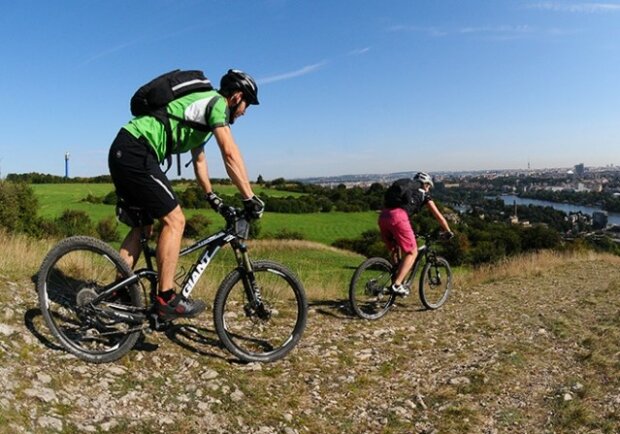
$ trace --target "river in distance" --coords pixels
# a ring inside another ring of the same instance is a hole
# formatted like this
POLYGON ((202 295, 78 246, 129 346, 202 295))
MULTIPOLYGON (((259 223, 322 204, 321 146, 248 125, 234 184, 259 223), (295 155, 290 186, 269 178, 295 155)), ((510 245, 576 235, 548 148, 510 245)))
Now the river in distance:
MULTIPOLYGON (((535 199, 523 198, 513 195, 501 195, 497 197, 501 199, 507 205, 512 205, 516 202, 517 205, 522 205, 526 206, 529 205, 545 207, 546 205, 558 210, 565 212, 566 214, 580 212, 592 216, 593 213, 597 211, 604 211, 600 208, 554 202, 535 199)), ((620 213, 607 212, 609 225, 620 225, 620 213)))

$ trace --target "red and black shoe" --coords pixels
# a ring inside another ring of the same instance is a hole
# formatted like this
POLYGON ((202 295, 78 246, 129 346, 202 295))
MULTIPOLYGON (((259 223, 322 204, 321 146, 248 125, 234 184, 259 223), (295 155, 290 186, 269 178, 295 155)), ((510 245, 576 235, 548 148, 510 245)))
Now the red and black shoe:
POLYGON ((157 312, 160 318, 165 321, 170 321, 179 318, 191 318, 196 316, 203 312, 206 308, 206 303, 201 300, 193 300, 178 294, 173 293, 172 295, 167 297, 163 294, 157 297, 157 312))

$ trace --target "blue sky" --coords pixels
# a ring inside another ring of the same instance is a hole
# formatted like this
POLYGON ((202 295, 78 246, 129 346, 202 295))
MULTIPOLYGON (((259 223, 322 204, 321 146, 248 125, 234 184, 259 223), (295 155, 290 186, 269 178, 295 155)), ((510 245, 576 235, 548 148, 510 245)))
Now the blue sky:
MULTIPOLYGON (((1 101, 0 174, 34 172, 64 175, 64 153, 70 151, 70 176, 107 175, 107 150, 118 130, 130 117, 128 100, 137 87, 157 75, 174 68, 201 69, 215 81, 231 66, 251 73, 258 80, 261 106, 253 107, 232 128, 253 180, 260 174, 266 179, 423 170, 432 171, 513 168, 526 168, 529 159, 532 168, 569 167, 581 162, 587 166, 620 165, 620 1, 456 0, 131 0, 76 0, 52 1, 4 1, 0 18, 0 91, 1 101)), ((206 145, 210 170, 213 177, 226 176, 215 141, 206 145)), ((184 169, 183 177, 193 177, 191 169, 184 169)))

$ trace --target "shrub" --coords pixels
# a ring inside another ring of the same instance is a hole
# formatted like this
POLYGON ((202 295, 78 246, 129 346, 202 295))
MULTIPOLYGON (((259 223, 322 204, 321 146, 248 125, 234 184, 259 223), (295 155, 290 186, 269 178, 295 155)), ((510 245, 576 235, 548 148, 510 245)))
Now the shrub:
POLYGON ((30 186, 21 182, 17 183, 5 181, 0 181, 0 227, 4 227, 9 232, 22 232, 34 235, 39 235, 42 233, 39 227, 41 220, 37 217, 38 209, 38 202, 30 186))
POLYGON ((65 237, 75 235, 95 235, 95 229, 91 220, 87 213, 83 211, 73 210, 64 210, 61 216, 55 220, 56 225, 58 232, 58 234, 65 237))
POLYGON ((102 202, 102 203, 110 205, 116 205, 117 201, 117 196, 115 191, 111 191, 103 197, 102 202))
POLYGON ((208 234, 208 227, 212 223, 207 217, 202 214, 196 214, 186 220, 184 232, 184 237, 191 238, 197 238, 208 234))
POLYGON ((559 247, 561 243, 561 237, 557 231, 544 225, 537 225, 527 228, 523 228, 521 235, 521 243, 523 250, 529 250, 552 249, 559 247))
POLYGON ((119 241, 120 237, 118 230, 118 223, 115 217, 110 216, 102 220, 98 223, 96 227, 96 231, 99 237, 104 241, 108 242, 119 241))
POLYGON ((368 257, 376 256, 387 257, 389 253, 381 239, 380 232, 374 229, 366 231, 359 236, 361 237, 354 239, 340 239, 331 244, 335 247, 353 251, 368 257))
POLYGON ((453 238, 438 244, 438 249, 445 258, 453 265, 461 265, 464 263, 471 248, 469 240, 465 234, 457 232, 453 238))
POLYGON ((250 221, 249 239, 258 239, 260 235, 261 231, 261 224, 259 220, 250 221))
POLYGON ((80 201, 85 202, 96 204, 99 204, 103 202, 104 197, 99 197, 89 193, 85 198, 80 201))

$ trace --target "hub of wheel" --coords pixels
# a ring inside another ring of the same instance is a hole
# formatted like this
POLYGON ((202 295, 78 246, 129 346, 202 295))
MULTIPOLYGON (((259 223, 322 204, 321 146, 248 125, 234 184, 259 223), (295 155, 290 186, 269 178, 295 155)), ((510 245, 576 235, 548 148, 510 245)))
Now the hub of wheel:
POLYGON ((76 296, 76 302, 78 306, 82 307, 88 305, 91 301, 97 297, 97 292, 93 288, 88 287, 80 289, 76 296))

